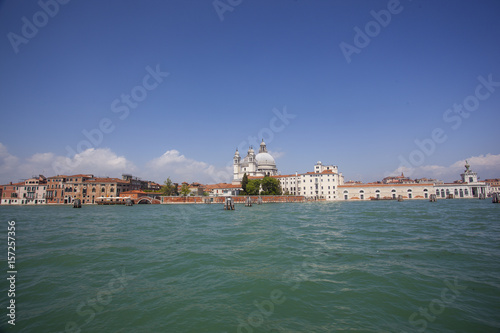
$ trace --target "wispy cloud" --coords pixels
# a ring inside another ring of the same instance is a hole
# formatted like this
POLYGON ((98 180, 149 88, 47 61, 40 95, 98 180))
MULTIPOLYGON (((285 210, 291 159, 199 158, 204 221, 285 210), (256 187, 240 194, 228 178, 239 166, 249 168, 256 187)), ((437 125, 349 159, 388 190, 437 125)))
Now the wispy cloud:
POLYGON ((285 157, 285 152, 275 151, 268 151, 268 152, 275 160, 283 157, 284 155, 285 157))
POLYGON ((6 146, 0 143, 0 183, 4 184, 12 181, 16 181, 36 175, 43 174, 46 176, 52 176, 56 174, 66 174, 89 173, 94 175, 115 177, 120 175, 125 172, 129 173, 133 173, 138 171, 137 167, 123 156, 119 156, 107 148, 88 149, 70 158, 69 157, 59 156, 51 152, 41 153, 37 153, 27 158, 22 159, 9 153, 6 146))
POLYGON ((174 181, 180 181, 210 183, 227 182, 231 180, 232 172, 231 168, 223 168, 208 164, 208 163, 189 158, 182 154, 177 150, 173 149, 167 151, 161 156, 150 161, 146 165, 146 178, 153 179, 161 181, 169 177, 174 181))
POLYGON ((472 156, 462 160, 457 161, 448 166, 438 165, 425 165, 413 168, 401 167, 393 171, 390 175, 395 175, 403 172, 407 175, 413 178, 420 178, 425 177, 430 178, 434 178, 446 181, 458 180, 461 174, 465 169, 466 160, 470 165, 472 170, 478 173, 478 175, 481 179, 492 178, 498 178, 500 175, 500 154, 495 155, 493 154, 485 154, 487 155, 472 156))

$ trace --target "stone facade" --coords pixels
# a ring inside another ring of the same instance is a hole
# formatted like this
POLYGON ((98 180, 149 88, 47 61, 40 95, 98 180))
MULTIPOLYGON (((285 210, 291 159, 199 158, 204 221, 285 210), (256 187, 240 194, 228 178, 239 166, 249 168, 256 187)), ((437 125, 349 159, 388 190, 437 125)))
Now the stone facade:
POLYGON ((245 173, 250 177, 256 177, 273 176, 278 174, 278 172, 274 158, 268 153, 266 143, 262 139, 258 154, 255 154, 253 147, 250 146, 246 156, 242 161, 238 150, 236 150, 233 160, 233 184, 240 184, 245 173))

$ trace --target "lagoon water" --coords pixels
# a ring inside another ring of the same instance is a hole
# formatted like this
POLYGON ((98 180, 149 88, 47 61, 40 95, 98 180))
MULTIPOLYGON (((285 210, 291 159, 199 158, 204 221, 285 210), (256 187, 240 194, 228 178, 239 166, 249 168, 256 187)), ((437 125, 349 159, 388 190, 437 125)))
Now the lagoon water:
POLYGON ((237 205, 235 211, 224 211, 221 205, 176 205, 88 206, 78 209, 67 206, 12 207, 0 206, 3 240, 0 265, 4 268, 0 298, 2 310, 2 330, 20 332, 374 332, 497 332, 500 328, 500 206, 488 200, 440 200, 434 204, 427 201, 343 202, 293 204, 268 204, 250 207, 237 205), (8 220, 16 220, 16 327, 7 326, 6 238, 8 220))

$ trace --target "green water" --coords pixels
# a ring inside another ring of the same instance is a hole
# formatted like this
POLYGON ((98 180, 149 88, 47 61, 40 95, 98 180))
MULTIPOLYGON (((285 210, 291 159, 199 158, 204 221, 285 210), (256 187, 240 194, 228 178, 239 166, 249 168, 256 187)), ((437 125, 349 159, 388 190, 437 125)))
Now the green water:
POLYGON ((17 332, 391 332, 498 332, 500 328, 500 206, 488 200, 442 200, 435 203, 424 201, 386 202, 345 202, 290 204, 268 204, 250 207, 237 205, 235 211, 224 211, 221 205, 176 205, 88 206, 78 209, 67 206, 19 207, 0 206, 2 238, 2 288, 0 296, 3 330, 17 332), (16 220, 16 326, 7 324, 7 226, 9 220, 16 220))

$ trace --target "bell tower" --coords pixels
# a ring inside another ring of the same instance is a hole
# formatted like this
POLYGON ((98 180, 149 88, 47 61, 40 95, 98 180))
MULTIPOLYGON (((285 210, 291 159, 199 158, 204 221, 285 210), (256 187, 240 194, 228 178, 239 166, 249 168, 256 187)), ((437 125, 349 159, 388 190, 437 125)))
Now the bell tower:
POLYGON ((240 165, 241 157, 240 157, 238 149, 237 148, 233 159, 233 182, 238 181, 239 181, 240 167, 240 165))

